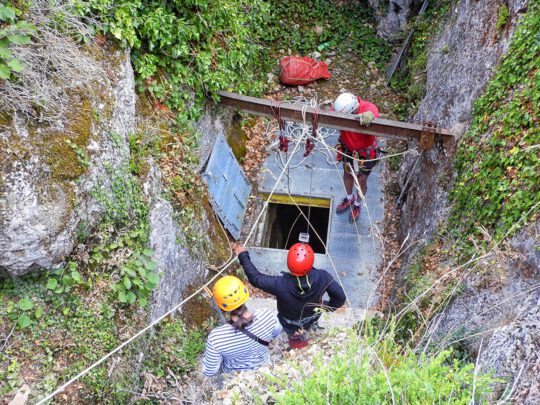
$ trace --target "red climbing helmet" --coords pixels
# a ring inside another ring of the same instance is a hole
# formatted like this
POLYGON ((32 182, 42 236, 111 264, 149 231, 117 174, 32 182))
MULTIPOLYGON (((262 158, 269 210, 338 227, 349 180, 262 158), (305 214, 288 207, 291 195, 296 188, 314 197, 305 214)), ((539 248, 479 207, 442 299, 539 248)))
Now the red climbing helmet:
POLYGON ((287 265, 289 270, 293 275, 298 276, 303 276, 307 274, 312 268, 314 261, 314 254, 313 250, 309 244, 301 242, 298 242, 292 246, 289 250, 287 258, 287 265))

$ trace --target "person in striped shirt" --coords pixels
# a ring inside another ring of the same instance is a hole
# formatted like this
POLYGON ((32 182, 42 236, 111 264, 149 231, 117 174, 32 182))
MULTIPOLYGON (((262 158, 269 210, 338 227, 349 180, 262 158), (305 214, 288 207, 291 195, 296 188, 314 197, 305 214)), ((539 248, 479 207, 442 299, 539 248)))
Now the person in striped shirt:
POLYGON ((228 373, 234 371, 250 370, 258 368, 268 362, 270 357, 268 343, 279 335, 282 330, 275 313, 268 309, 259 309, 253 312, 248 309, 245 304, 249 297, 249 292, 241 281, 233 276, 226 276, 217 281, 213 290, 214 299, 221 310, 229 313, 229 322, 212 330, 207 339, 203 362, 203 374, 209 377, 214 376, 222 372, 228 373))

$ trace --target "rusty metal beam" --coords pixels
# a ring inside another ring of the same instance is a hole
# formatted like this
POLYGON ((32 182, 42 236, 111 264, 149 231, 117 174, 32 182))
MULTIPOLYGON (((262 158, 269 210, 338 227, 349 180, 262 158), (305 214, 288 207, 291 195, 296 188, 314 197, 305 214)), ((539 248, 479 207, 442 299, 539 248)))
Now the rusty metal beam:
MULTIPOLYGON (((455 142, 456 138, 449 130, 430 126, 429 131, 434 137, 433 142, 425 142, 427 132, 425 126, 421 124, 416 124, 377 118, 367 127, 362 125, 350 114, 344 114, 326 111, 318 111, 318 125, 322 126, 359 132, 376 136, 392 138, 424 140, 423 145, 432 145, 439 138, 444 146, 450 146, 455 142)), ((219 93, 221 105, 232 107, 251 114, 274 117, 271 100, 257 98, 221 91, 219 93)), ((303 106, 282 102, 280 106, 281 118, 288 121, 303 122, 302 112, 303 106)), ((310 107, 305 107, 306 121, 311 122, 314 110, 310 107)))

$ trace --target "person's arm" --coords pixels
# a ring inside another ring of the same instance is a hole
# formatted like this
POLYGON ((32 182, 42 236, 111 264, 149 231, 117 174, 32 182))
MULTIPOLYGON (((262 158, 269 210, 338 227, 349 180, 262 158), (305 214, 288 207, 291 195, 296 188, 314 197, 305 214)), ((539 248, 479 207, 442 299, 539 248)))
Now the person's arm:
POLYGON ((249 254, 241 245, 235 245, 234 249, 236 254, 238 255, 238 259, 244 270, 249 281, 254 287, 259 288, 268 293, 275 295, 277 294, 279 276, 272 276, 261 273, 253 264, 250 259, 249 254))
POLYGON ((328 286, 326 290, 330 298, 329 302, 325 302, 325 304, 330 310, 334 310, 343 306, 346 300, 346 296, 344 291, 341 285, 329 274, 328 275, 329 279, 328 286))
POLYGON ((221 354, 216 350, 207 338, 207 342, 203 362, 203 371, 202 371, 205 376, 211 377, 217 374, 221 368, 222 358, 221 354))

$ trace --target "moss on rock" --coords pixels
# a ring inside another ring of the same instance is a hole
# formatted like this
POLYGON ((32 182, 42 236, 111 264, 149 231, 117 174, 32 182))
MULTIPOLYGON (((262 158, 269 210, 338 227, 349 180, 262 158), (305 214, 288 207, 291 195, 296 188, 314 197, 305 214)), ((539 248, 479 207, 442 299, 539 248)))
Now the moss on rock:
POLYGON ((78 178, 86 172, 87 166, 83 160, 81 155, 85 154, 92 132, 92 107, 89 98, 85 98, 75 106, 68 116, 68 127, 65 132, 52 132, 46 135, 42 141, 45 159, 51 170, 52 178, 59 180, 72 180, 78 178))
POLYGON ((226 132, 226 139, 228 144, 231 148, 238 162, 242 162, 246 154, 247 135, 243 128, 242 123, 240 116, 236 115, 233 119, 232 124, 228 128, 226 132))

